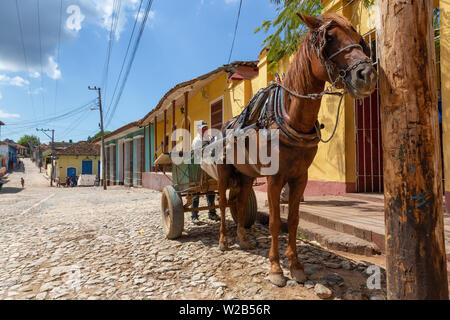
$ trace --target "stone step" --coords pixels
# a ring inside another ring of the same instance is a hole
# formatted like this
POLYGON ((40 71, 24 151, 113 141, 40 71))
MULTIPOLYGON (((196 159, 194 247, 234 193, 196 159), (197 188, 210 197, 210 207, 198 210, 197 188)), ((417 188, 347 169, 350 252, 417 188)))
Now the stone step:
MULTIPOLYGON (((301 219, 300 218, 298 230, 298 237, 317 242, 323 246, 332 250, 336 250, 361 255, 370 256, 381 253, 380 249, 376 244, 345 233, 339 232, 311 222, 301 219)), ((257 219, 262 224, 268 225, 269 221, 269 216, 267 212, 259 211, 257 219)), ((287 216, 281 215, 282 225, 282 232, 287 232, 287 216)))

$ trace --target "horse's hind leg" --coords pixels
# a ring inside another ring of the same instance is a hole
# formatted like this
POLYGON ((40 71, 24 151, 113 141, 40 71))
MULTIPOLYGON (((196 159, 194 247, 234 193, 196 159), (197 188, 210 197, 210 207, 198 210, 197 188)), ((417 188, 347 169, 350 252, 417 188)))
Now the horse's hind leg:
POLYGON ((219 201, 219 205, 221 216, 220 230, 219 247, 220 250, 224 251, 228 248, 227 244, 226 233, 226 217, 225 215, 227 202, 226 193, 227 188, 230 177, 230 166, 218 164, 218 183, 219 201))
POLYGON ((286 285, 286 279, 284 276, 283 271, 280 265, 279 249, 278 244, 278 237, 281 229, 280 206, 280 198, 281 190, 285 182, 278 176, 271 176, 267 178, 268 190, 268 199, 270 211, 269 229, 271 234, 271 244, 269 258, 271 265, 269 276, 269 280, 275 285, 282 287, 286 285))
POLYGON ((306 276, 304 272, 304 268, 302 264, 298 258, 296 244, 296 239, 297 231, 299 220, 299 205, 305 189, 307 180, 307 173, 305 176, 299 179, 289 181, 289 203, 288 226, 289 237, 288 246, 286 251, 286 255, 290 262, 290 267, 291 277, 298 282, 302 282, 306 281, 306 276))
POLYGON ((238 218, 237 231, 237 235, 239 240, 239 244, 242 249, 251 249, 252 247, 249 242, 246 235, 245 226, 245 207, 253 185, 253 178, 245 177, 247 176, 242 176, 240 180, 241 183, 240 187, 240 191, 237 197, 236 206, 238 218))

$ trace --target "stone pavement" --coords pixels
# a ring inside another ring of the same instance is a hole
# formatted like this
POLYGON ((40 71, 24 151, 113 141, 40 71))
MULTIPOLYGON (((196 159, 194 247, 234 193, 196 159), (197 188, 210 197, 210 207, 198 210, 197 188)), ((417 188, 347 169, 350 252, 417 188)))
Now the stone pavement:
MULTIPOLYGON (((317 299, 321 298, 342 299, 383 299, 385 295, 385 281, 384 270, 373 265, 370 259, 359 256, 349 257, 325 249, 314 242, 303 239, 297 241, 299 257, 304 264, 308 280, 302 285, 290 280, 285 288, 274 287, 267 279, 269 264, 270 233, 265 225, 257 223, 248 230, 248 236, 255 249, 245 251, 238 248, 235 226, 229 214, 227 222, 230 250, 222 253, 218 248, 218 223, 207 220, 207 212, 200 212, 201 225, 195 227, 186 216, 183 236, 176 240, 167 240, 162 232, 160 210, 160 192, 144 189, 129 189, 122 187, 111 187, 106 192, 99 188, 49 188, 48 182, 31 162, 26 160, 25 189, 20 188, 20 178, 23 173, 13 173, 0 196, 0 299, 317 299), (381 289, 369 289, 367 270, 379 270, 381 289)), ((280 234, 280 258, 287 277, 288 263, 285 254, 288 235, 280 234)))
MULTIPOLYGON (((384 203, 384 196, 381 194, 348 194, 344 196, 314 196, 305 197, 305 201, 300 204, 300 215, 299 232, 319 242, 329 248, 337 250, 369 255, 384 252, 385 248, 384 203)), ((450 213, 444 213, 444 230, 446 242, 446 249, 448 261, 448 271, 450 277, 450 213)), ((257 196, 260 204, 259 208, 264 213, 268 214, 268 209, 265 205, 266 194, 262 192, 257 192, 257 196)), ((282 205, 281 215, 286 221, 288 213, 287 205, 282 205)))

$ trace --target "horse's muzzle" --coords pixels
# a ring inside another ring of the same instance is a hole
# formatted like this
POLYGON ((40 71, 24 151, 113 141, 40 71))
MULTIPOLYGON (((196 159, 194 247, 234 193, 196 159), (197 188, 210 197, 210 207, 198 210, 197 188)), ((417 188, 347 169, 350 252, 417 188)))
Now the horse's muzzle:
POLYGON ((353 70, 349 74, 350 79, 348 79, 350 86, 347 88, 349 92, 353 97, 358 99, 363 98, 372 94, 376 87, 377 83, 377 74, 376 70, 371 63, 363 63, 353 70))

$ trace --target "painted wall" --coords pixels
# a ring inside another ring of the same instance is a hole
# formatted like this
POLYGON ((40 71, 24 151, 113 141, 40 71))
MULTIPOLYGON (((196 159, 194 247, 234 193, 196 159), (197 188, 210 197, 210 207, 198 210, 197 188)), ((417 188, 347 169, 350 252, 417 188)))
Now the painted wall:
MULTIPOLYGON (((115 154, 116 160, 115 167, 115 182, 119 182, 119 162, 117 159, 119 159, 119 140, 124 139, 129 139, 139 135, 144 135, 144 128, 135 131, 126 135, 119 136, 114 139, 109 141, 105 143, 105 147, 111 145, 116 145, 116 150, 115 154)), ((135 140, 133 143, 133 171, 136 167, 136 155, 135 151, 136 151, 134 144, 135 144, 135 140)))
MULTIPOLYGON (((93 174, 97 175, 99 171, 98 164, 98 160, 100 160, 100 156, 85 156, 79 155, 81 156, 58 155, 58 159, 56 161, 56 177, 60 178, 61 183, 64 183, 67 176, 67 168, 72 167, 76 168, 76 175, 79 176, 82 172, 82 160, 92 160, 92 168, 93 174)), ((51 172, 51 164, 47 168, 47 174, 50 178, 51 172)))

